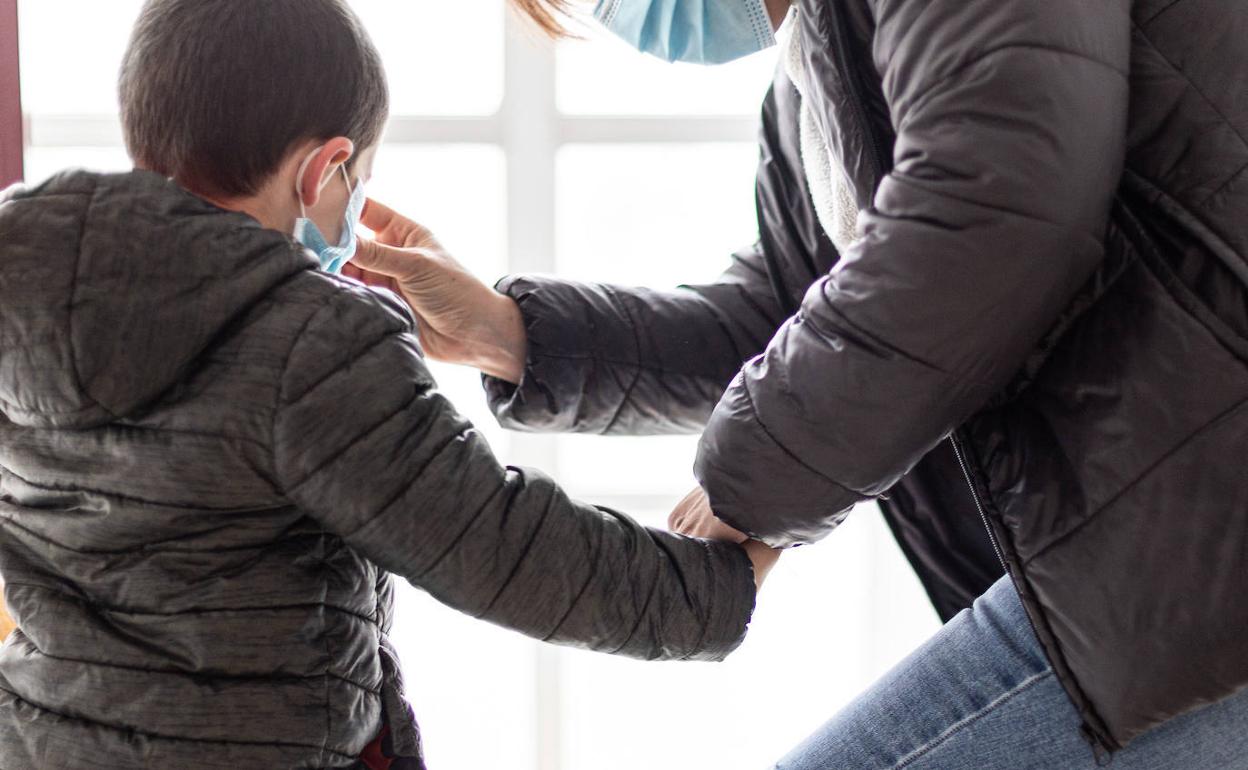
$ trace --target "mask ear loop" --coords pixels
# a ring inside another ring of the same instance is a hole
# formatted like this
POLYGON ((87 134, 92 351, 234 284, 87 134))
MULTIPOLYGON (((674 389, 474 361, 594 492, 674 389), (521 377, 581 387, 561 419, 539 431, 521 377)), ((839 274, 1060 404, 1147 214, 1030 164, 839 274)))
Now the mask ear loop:
POLYGON ((354 186, 346 169, 346 163, 344 162, 340 167, 343 176, 348 188, 349 200, 356 192, 356 186, 363 182, 358 182, 354 186))
MULTIPOLYGON (((302 163, 297 173, 295 189, 301 208, 301 217, 305 219, 307 218, 306 204, 304 203, 302 195, 302 184, 304 176, 311 161, 325 146, 321 146, 314 149, 302 163)), ((345 175, 345 167, 343 171, 345 175)))

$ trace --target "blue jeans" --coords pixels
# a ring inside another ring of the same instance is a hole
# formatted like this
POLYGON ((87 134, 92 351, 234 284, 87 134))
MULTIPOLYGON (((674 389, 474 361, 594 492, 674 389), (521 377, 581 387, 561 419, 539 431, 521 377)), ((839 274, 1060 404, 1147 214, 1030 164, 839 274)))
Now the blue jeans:
MULTIPOLYGON (((932 638, 776 765, 776 770, 1078 770, 1098 767, 1096 755, 1080 733, 1080 720, 1044 656, 1011 582, 1003 577, 968 610, 961 612, 932 638)), ((1108 765, 1119 770, 1248 770, 1248 693, 1247 689, 1226 700, 1174 719, 1138 738, 1112 758, 1108 765)))

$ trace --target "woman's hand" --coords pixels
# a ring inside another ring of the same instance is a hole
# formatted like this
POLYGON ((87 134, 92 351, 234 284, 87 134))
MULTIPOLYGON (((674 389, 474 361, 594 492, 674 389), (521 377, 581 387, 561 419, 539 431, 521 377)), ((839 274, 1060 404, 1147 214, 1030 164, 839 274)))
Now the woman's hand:
POLYGON ((768 574, 779 558, 781 551, 773 549, 758 541, 752 540, 745 534, 727 525, 715 517, 704 491, 698 486, 678 504, 669 517, 668 524, 670 530, 678 534, 694 537, 732 542, 742 545, 754 566, 756 588, 760 589, 768 574))
POLYGON ((768 575, 779 559, 782 551, 768 546, 763 542, 755 540, 748 540, 742 546, 753 564, 756 587, 756 591, 760 590, 768 575))
POLYGON ((388 288, 404 298, 417 316, 421 344, 427 355, 437 360, 475 367, 488 374, 518 385, 523 374, 528 340, 518 305, 513 300, 487 286, 461 266, 440 245, 429 230, 370 199, 360 221, 375 233, 375 240, 361 239, 355 259, 345 267, 342 273, 370 285, 388 288))
POLYGON ((747 535, 725 524, 715 517, 710 508, 708 498, 701 487, 697 487, 680 502, 669 516, 668 526, 671 531, 687 536, 726 541, 743 545, 749 539, 747 535))
POLYGON ((16 625, 12 618, 8 615, 4 605, 3 594, 0 590, 0 642, 3 642, 7 637, 16 627, 16 625))

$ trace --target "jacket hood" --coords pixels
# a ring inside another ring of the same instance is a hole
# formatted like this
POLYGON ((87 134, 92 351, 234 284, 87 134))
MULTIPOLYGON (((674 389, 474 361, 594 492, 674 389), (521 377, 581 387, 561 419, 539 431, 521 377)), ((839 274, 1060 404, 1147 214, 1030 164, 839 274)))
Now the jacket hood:
POLYGON ((242 214, 225 211, 194 196, 160 175, 142 171, 109 175, 72 170, 31 189, 14 188, 0 197, 0 413, 15 423, 34 427, 89 428, 128 416, 146 406, 183 378, 219 335, 277 285, 304 270, 316 269, 315 260, 291 239, 242 214))

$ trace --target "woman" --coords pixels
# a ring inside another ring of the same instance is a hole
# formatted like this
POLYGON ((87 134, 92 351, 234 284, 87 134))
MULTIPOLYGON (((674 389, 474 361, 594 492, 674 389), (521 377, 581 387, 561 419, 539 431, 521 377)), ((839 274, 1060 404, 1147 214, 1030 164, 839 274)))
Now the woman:
MULTIPOLYGON (((716 284, 664 292, 519 276, 486 289, 410 226, 404 239, 389 238, 384 210, 373 210, 383 244, 367 247, 359 264, 393 277, 420 317, 430 354, 483 369, 493 408, 504 424, 529 429, 629 434, 705 428, 695 469, 710 506, 692 500, 672 515, 684 532, 753 537, 780 548, 823 538, 858 501, 882 496, 895 531, 946 615, 987 585, 995 571, 965 523, 982 518, 992 538, 986 549, 1009 573, 932 640, 781 763, 784 768, 1086 767, 1112 753, 1119 767, 1248 767, 1248 656, 1243 655, 1248 563, 1248 272, 1248 5, 1225 0, 796 0, 783 65, 765 106, 758 190, 761 237, 716 284)), ((641 50, 673 59, 719 63, 769 44, 757 21, 789 12, 784 1, 603 0, 594 15, 641 50)), ((542 25, 554 30, 567 0, 517 0, 542 25)))

